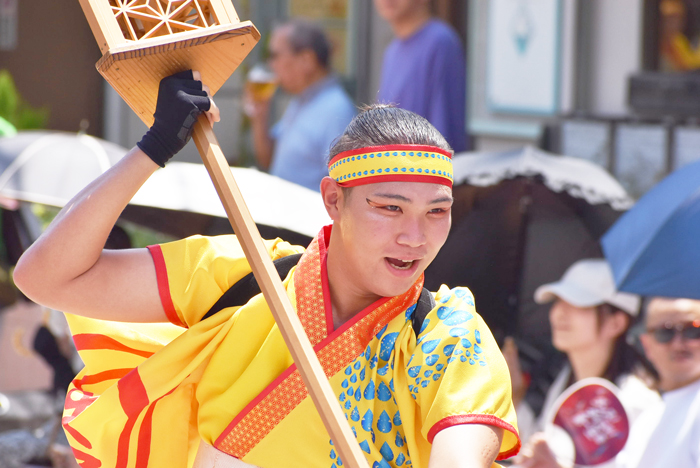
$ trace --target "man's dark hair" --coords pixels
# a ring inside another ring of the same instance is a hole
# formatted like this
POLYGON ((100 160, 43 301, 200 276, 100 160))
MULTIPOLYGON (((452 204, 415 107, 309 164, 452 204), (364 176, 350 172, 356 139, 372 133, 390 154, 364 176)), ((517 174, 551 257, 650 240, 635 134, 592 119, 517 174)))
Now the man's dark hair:
POLYGON ((350 123, 344 132, 331 147, 329 153, 329 161, 342 152, 366 147, 399 144, 411 144, 435 146, 452 153, 454 152, 441 133, 424 118, 410 111, 387 104, 372 104, 362 108, 359 113, 350 123))
POLYGON ((330 68, 331 45, 324 31, 318 24, 302 19, 295 18, 286 22, 281 26, 289 29, 287 39, 292 50, 296 53, 309 49, 316 55, 319 65, 326 69, 330 68))

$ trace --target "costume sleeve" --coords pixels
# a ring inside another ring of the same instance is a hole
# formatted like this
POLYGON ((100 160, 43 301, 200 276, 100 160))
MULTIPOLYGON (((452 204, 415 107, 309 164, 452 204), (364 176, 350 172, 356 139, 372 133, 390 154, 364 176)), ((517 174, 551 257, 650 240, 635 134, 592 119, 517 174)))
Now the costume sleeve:
MULTIPOLYGON (((251 269, 236 236, 227 235, 214 237, 195 236, 175 242, 149 247, 155 265, 161 301, 169 320, 176 325, 188 327, 198 322, 224 292, 243 277, 250 273, 251 269)), ((272 260, 293 254, 303 252, 303 248, 291 245, 286 242, 276 239, 265 243, 272 260)))
POLYGON ((459 424, 482 424, 504 428, 504 435, 498 459, 507 458, 517 453, 521 444, 517 432, 515 409, 512 402, 510 377, 506 363, 489 329, 475 310, 473 297, 467 288, 457 288, 451 291, 443 286, 436 296, 437 306, 426 316, 407 370, 410 390, 420 409, 419 413, 422 420, 422 434, 430 443, 440 430, 459 424))

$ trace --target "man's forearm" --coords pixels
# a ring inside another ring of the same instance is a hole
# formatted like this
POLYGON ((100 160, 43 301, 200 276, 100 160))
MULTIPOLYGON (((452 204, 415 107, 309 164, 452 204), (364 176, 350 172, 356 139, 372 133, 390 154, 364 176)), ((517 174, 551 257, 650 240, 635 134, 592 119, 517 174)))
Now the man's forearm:
POLYGON ((259 167, 265 170, 269 169, 271 163, 274 143, 273 142, 269 135, 266 123, 266 119, 254 119, 251 125, 252 129, 255 154, 257 163, 259 167))

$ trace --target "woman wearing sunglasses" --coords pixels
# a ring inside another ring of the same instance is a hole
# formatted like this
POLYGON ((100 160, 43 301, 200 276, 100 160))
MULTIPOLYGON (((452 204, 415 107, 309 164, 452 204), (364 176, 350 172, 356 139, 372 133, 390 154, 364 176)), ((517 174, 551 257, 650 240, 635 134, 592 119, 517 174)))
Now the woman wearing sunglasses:
POLYGON ((659 385, 663 400, 647 409, 635 422, 624 450, 618 457, 618 466, 625 468, 700 468, 700 300, 655 298, 647 305, 646 332, 640 336, 646 355, 659 372, 659 385))
MULTIPOLYGON (((568 362, 548 390, 543 408, 537 421, 526 403, 516 402, 519 427, 522 439, 528 441, 528 435, 532 435, 516 461, 521 468, 554 468, 559 466, 543 435, 540 431, 551 417, 556 398, 577 381, 590 377, 604 378, 615 384, 619 389, 618 396, 632 422, 645 408, 659 400, 659 395, 648 387, 654 383, 655 371, 636 349, 626 341, 627 332, 638 316, 641 301, 638 296, 616 291, 611 269, 604 259, 584 259, 573 264, 558 282, 542 285, 535 291, 535 301, 539 303, 553 303, 549 315, 553 346, 566 355, 568 362)), ((514 388, 514 396, 523 393, 514 388)), ((613 461, 602 466, 615 466, 613 461)))

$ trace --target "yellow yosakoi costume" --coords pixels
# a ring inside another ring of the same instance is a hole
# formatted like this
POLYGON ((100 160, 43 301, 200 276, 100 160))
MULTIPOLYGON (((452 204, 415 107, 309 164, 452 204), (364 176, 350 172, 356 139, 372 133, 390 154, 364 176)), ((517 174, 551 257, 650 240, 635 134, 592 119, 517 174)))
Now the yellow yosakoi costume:
MULTIPOLYGON (((83 468, 140 468, 151 467, 186 468, 191 466, 200 440, 245 462, 265 468, 334 468, 342 465, 297 370, 261 293, 242 306, 226 308, 205 320, 201 319, 222 294, 251 271, 235 235, 211 238, 197 237, 149 248, 155 263, 162 304, 172 324, 127 324, 69 317, 75 343, 86 365, 69 389, 63 423, 77 458, 83 468)), ((472 295, 466 288, 438 290, 435 308, 429 312, 417 337, 410 320, 423 287, 423 276, 403 295, 380 299, 336 330, 333 325, 325 258, 332 229, 329 225, 314 239, 283 284, 371 467, 427 467, 433 436, 446 427, 473 422, 505 429, 499 459, 514 455, 519 448, 508 368, 490 332, 475 310, 472 295)), ((273 259, 304 251, 277 239, 266 244, 273 259)))

